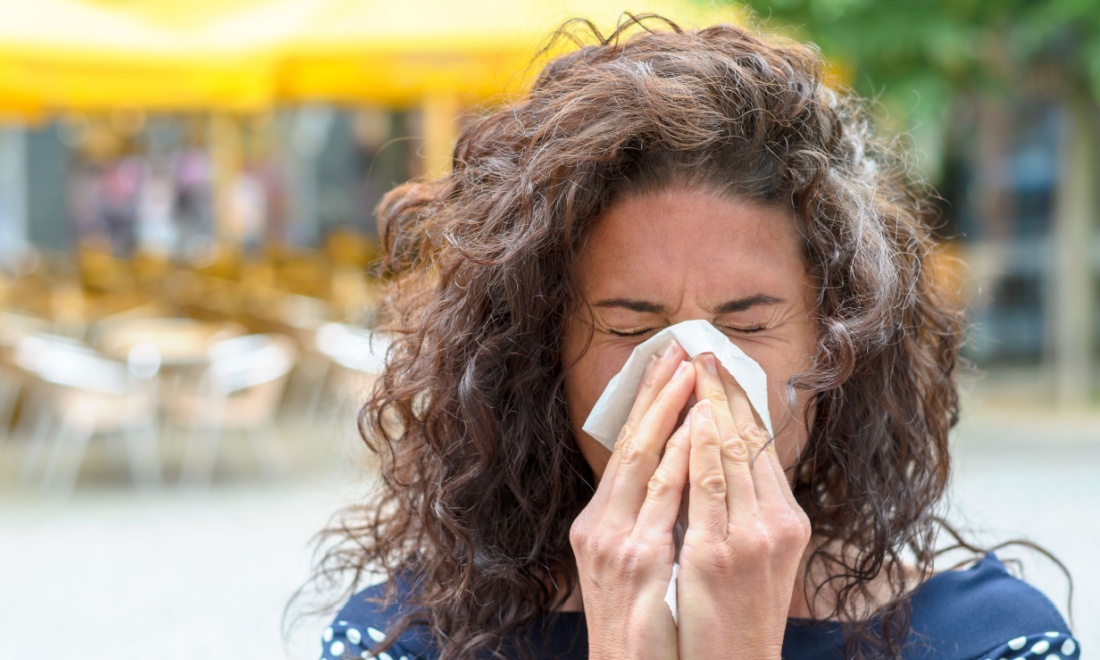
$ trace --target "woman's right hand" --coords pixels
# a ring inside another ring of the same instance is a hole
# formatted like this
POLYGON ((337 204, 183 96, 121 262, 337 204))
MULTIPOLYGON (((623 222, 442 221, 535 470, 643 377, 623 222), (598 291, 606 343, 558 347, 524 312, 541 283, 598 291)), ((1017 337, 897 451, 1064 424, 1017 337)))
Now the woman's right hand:
POLYGON ((627 423, 622 430, 592 500, 572 524, 570 538, 576 560, 589 637, 589 657, 595 660, 615 658, 677 658, 678 630, 664 598, 671 579, 675 550, 673 530, 680 508, 688 470, 690 440, 687 426, 676 428, 679 416, 695 391, 695 367, 681 347, 674 341, 661 357, 650 362, 627 423))

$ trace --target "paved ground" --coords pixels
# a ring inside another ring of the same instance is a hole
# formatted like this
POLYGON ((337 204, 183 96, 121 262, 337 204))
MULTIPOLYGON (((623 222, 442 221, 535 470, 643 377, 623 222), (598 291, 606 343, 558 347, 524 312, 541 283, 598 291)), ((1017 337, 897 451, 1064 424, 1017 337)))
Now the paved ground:
MULTIPOLYGON (((92 449, 75 496, 58 502, 15 483, 20 443, 0 444, 0 658, 80 658, 86 660, 153 657, 194 659, 311 658, 317 655, 320 620, 307 618, 284 640, 279 629, 288 595, 306 579, 310 563, 309 539, 342 504, 366 492, 369 468, 355 465, 354 444, 345 431, 300 432, 287 433, 296 477, 275 481, 261 480, 244 445, 230 446, 218 479, 207 494, 173 491, 135 495, 102 443, 92 449)), ((979 402, 958 433, 953 516, 990 542, 1021 535, 1040 542, 1058 555, 1072 570, 1076 588, 1074 603, 1078 633, 1086 651, 1100 648, 1100 571, 1095 566, 1100 533, 1100 414, 1057 415, 1035 408, 979 402)), ((1028 578, 1043 588, 1064 611, 1066 583, 1043 559, 1027 554, 1028 578)))
MULTIPOLYGON (((1100 569, 1097 564, 1100 541, 1100 415, 1075 417, 1063 425, 1069 431, 1060 434, 1057 416, 1014 415, 1003 412, 999 416, 964 423, 956 440, 956 467, 951 499, 951 519, 974 531, 975 537, 989 545, 1021 537, 1038 543, 1059 557, 1073 574, 1073 626, 1088 656, 1100 646, 1100 569)), ((1064 575, 1050 562, 1036 553, 1016 549, 1006 549, 998 554, 1023 558, 1025 578, 1043 590, 1065 615, 1067 611, 1068 586, 1064 575)))

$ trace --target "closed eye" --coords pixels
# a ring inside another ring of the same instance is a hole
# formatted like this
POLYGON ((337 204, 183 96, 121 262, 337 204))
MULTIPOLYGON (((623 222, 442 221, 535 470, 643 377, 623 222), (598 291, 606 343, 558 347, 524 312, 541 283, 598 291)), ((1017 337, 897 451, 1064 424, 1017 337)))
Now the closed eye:
POLYGON ((656 328, 646 328, 635 330, 617 330, 612 328, 608 328, 608 332, 614 336, 623 337, 635 337, 643 335, 658 329, 656 328))
MULTIPOLYGON (((633 330, 621 330, 608 328, 608 332, 614 336, 623 337, 637 337, 658 330, 654 327, 652 328, 645 328, 633 330)), ((765 330, 766 326, 762 325, 747 327, 738 327, 725 325, 720 327, 725 330, 733 332, 744 333, 755 333, 765 330)))

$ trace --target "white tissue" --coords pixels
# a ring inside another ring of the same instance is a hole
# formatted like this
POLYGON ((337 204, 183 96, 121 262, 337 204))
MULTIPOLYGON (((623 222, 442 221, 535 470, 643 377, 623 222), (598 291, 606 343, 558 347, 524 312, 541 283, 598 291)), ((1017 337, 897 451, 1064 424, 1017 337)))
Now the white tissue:
POLYGON ((628 419, 650 355, 660 355, 672 340, 676 339, 691 358, 710 351, 745 391, 753 408, 760 416, 769 435, 773 432, 768 408, 767 381, 764 371, 723 333, 705 320, 691 320, 668 327, 636 347, 622 369, 608 384, 583 425, 583 430, 609 449, 613 448, 619 433, 628 419))
MULTIPOLYGON (((590 413, 583 426, 583 430, 609 449, 613 449, 619 433, 627 421, 650 356, 661 354, 674 338, 691 358, 707 352, 712 353, 745 391, 751 405, 763 422, 770 437, 773 432, 768 406, 766 375, 760 366, 729 340, 727 336, 707 321, 691 320, 668 327, 636 347, 620 372, 612 378, 590 413)), ((674 562, 672 578, 664 597, 674 619, 678 624, 677 591, 678 562, 674 562)))
POLYGON ((672 576, 665 595, 664 599, 670 610, 675 623, 678 625, 677 590, 677 580, 679 568, 678 562, 674 562, 672 569, 672 576))

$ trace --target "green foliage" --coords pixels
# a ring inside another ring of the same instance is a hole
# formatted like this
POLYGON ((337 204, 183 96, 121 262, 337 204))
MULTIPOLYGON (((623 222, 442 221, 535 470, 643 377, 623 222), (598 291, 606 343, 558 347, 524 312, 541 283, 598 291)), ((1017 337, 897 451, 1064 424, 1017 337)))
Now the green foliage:
POLYGON ((1046 76, 1054 72, 1059 93, 1074 95, 1084 93, 1100 99, 1100 0, 747 0, 746 4, 776 30, 793 29, 795 37, 812 41, 851 74, 851 85, 859 92, 914 109, 921 116, 920 104, 944 103, 956 91, 978 87, 1012 89, 1030 72, 1042 70, 1046 76))
MULTIPOLYGON (((877 115, 897 128, 910 131, 915 140, 934 151, 942 144, 949 103, 959 94, 977 91, 1009 93, 1030 79, 1042 85, 1046 92, 1068 97, 1100 99, 1100 0, 743 0, 772 30, 817 44, 859 94, 878 100, 877 115)), ((925 173, 935 178, 936 160, 933 156, 924 163, 925 173)))

